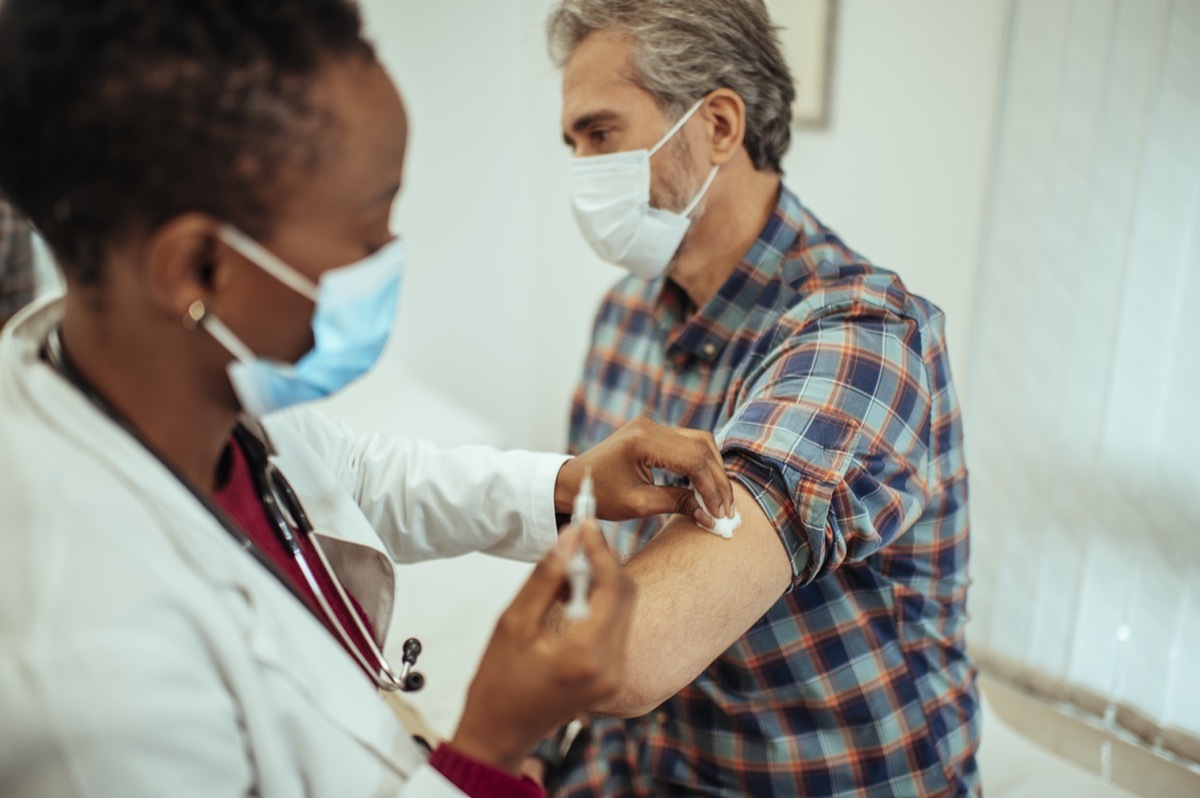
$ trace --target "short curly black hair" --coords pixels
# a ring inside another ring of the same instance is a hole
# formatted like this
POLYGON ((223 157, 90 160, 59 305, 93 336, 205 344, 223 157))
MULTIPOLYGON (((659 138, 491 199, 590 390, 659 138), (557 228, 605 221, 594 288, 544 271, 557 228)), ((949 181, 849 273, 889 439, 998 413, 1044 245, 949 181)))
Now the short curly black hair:
POLYGON ((359 9, 351 0, 0 0, 0 190, 35 223, 68 276, 82 284, 100 281, 107 250, 127 235, 150 231, 188 210, 210 213, 260 238, 268 233, 290 170, 316 166, 329 115, 310 101, 313 79, 330 59, 358 54, 374 60, 373 48, 364 37, 359 9))

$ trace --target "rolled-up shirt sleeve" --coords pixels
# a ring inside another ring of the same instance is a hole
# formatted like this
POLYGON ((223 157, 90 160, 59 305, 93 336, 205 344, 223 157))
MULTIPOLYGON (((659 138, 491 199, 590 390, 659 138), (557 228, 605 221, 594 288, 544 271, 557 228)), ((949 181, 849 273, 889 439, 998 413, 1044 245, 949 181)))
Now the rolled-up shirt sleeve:
POLYGON ((903 534, 919 518, 927 502, 927 452, 931 399, 927 369, 921 355, 921 331, 915 321, 884 310, 854 306, 814 319, 767 352, 744 383, 733 415, 716 433, 729 474, 750 491, 779 534, 793 566, 793 587, 805 585, 834 571, 844 563, 864 560, 903 534))

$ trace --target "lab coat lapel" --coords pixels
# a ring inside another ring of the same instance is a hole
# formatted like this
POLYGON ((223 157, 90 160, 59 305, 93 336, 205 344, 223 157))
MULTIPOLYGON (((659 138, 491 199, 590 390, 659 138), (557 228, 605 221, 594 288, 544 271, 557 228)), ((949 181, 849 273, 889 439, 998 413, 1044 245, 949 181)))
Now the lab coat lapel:
POLYGON ((395 577, 394 566, 389 557, 377 548, 317 533, 316 537, 333 570, 347 591, 357 600, 370 621, 375 641, 382 651, 385 646, 392 615, 395 591, 395 577))
POLYGON ((243 418, 242 422, 264 445, 273 462, 293 485, 313 526, 315 535, 333 570, 349 593, 358 601, 371 623, 376 643, 383 649, 393 613, 396 581, 394 564, 379 538, 350 498, 344 487, 336 481, 317 459, 311 449, 285 435, 272 436, 265 426, 250 418, 243 418))

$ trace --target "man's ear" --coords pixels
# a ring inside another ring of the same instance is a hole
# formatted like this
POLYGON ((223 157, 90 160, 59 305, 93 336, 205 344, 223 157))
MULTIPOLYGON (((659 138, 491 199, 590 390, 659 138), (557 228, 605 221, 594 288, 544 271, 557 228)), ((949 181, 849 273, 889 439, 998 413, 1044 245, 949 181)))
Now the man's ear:
POLYGON ((730 89, 721 88, 709 93, 700 110, 709 127, 710 137, 709 141, 712 163, 719 166, 723 165, 732 159, 744 145, 746 112, 744 102, 738 94, 730 89))
POLYGON ((219 222, 209 215, 198 213, 187 213, 169 220, 156 229, 147 239, 143 250, 142 265, 147 278, 152 303, 164 314, 181 320, 193 304, 199 300, 208 306, 226 280, 226 270, 222 268, 218 257, 223 248, 218 246, 219 222))

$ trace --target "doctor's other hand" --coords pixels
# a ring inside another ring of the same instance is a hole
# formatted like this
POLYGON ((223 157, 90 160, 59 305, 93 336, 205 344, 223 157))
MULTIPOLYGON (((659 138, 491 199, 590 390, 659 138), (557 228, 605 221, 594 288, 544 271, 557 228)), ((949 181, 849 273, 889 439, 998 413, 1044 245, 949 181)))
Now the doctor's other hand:
POLYGON ((594 479, 598 518, 619 521, 675 512, 692 517, 704 526, 711 526, 711 520, 695 500, 691 488, 659 486, 654 483, 653 469, 667 470, 686 477, 701 496, 709 509, 721 516, 729 515, 733 505, 733 494, 720 451, 711 432, 665 427, 643 417, 627 423, 599 444, 566 462, 560 469, 555 487, 555 508, 557 513, 569 513, 584 475, 589 469, 594 479))
POLYGON ((623 571, 594 522, 580 528, 566 527, 554 549, 542 560, 498 622, 470 688, 463 715, 451 744, 464 755, 516 775, 535 746, 586 708, 611 695, 618 687, 635 597, 634 583, 623 571), (586 618, 554 631, 542 622, 548 611, 561 600, 567 586, 568 562, 576 547, 581 545, 591 564, 591 588, 588 599, 590 611, 586 618))

